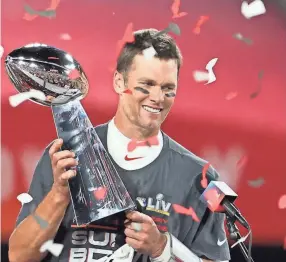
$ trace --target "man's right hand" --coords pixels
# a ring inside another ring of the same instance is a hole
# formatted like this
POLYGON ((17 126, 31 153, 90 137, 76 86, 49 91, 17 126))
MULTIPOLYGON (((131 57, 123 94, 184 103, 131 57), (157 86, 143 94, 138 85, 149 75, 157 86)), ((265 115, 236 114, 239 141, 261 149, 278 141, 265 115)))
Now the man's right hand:
POLYGON ((54 182, 53 185, 53 189, 62 196, 70 198, 68 183, 68 180, 76 175, 76 170, 70 170, 66 170, 79 164, 75 158, 75 153, 71 151, 67 150, 61 151, 60 150, 63 144, 63 140, 61 139, 57 139, 50 148, 49 153, 50 156, 53 173, 54 182))

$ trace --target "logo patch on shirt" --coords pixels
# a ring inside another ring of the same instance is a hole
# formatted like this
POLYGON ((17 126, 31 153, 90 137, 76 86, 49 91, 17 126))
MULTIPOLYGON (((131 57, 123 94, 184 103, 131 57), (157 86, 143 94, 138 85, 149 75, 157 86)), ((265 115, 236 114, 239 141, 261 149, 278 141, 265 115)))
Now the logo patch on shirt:
POLYGON ((124 161, 130 161, 143 158, 144 157, 133 157, 129 158, 127 154, 124 159, 126 160, 124 161))
POLYGON ((171 203, 165 201, 164 199, 164 195, 161 193, 160 193, 156 195, 156 199, 150 197, 147 199, 147 203, 146 210, 151 211, 162 214, 168 216, 170 215, 170 212, 169 212, 171 205, 171 203))

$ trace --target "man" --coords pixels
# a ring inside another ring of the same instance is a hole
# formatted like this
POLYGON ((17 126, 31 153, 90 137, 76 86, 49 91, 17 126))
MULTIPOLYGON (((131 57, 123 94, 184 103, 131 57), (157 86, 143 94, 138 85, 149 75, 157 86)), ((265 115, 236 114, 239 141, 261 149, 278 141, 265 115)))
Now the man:
POLYGON ((109 123, 95 127, 96 131, 113 162, 130 195, 142 205, 143 213, 135 211, 126 214, 127 221, 119 221, 125 228, 124 232, 115 226, 111 217, 93 223, 87 228, 76 228, 68 187, 68 179, 76 175, 75 171, 66 169, 77 165, 74 153, 66 150, 60 151, 63 141, 57 140, 51 145, 47 147, 36 168, 29 192, 37 206, 35 214, 48 222, 50 227, 43 230, 30 213, 28 203, 23 206, 16 223, 16 228, 10 238, 9 258, 11 262, 50 261, 108 261, 107 257, 124 244, 120 235, 132 249, 136 251, 133 261, 169 261, 171 252, 175 258, 185 252, 188 256, 183 262, 204 261, 221 261, 230 259, 224 228, 224 215, 210 212, 205 204, 198 199, 200 195, 194 182, 206 163, 174 141, 160 130, 161 125, 172 107, 178 88, 178 80, 182 59, 180 51, 172 38, 166 34, 158 35, 155 29, 136 31, 134 43, 126 43, 118 59, 113 84, 115 90, 119 97, 118 107, 115 116, 109 123), (39 249, 48 239, 55 239, 54 242, 64 244, 64 249, 59 257, 40 253, 39 249), (198 219, 173 212, 172 203, 187 207, 192 207, 198 219), (146 58, 141 52, 152 45, 156 52, 156 57, 146 58), (139 141, 150 141, 147 147, 140 142, 134 144, 134 140, 139 141))

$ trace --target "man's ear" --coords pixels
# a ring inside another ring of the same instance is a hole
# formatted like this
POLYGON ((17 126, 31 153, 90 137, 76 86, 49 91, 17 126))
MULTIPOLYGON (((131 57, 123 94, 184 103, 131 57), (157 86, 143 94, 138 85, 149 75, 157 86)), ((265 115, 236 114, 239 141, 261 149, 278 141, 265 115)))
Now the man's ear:
POLYGON ((114 89, 117 94, 122 94, 125 89, 125 86, 123 74, 120 73, 116 70, 113 77, 113 85, 114 89))

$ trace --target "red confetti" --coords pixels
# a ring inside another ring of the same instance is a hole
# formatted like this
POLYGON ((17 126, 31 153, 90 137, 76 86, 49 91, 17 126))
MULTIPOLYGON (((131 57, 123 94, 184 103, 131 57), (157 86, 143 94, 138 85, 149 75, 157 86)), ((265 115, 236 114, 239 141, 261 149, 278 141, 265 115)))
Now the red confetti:
POLYGON ((55 57, 48 57, 48 59, 55 59, 56 60, 60 58, 55 57))
POLYGON ((123 91, 123 93, 128 94, 133 94, 131 90, 129 89, 127 89, 123 91))
POLYGON ((278 203, 279 210, 280 209, 285 209, 286 207, 286 195, 282 195, 279 200, 278 203))
POLYGON ((196 25, 196 26, 193 31, 193 33, 198 34, 200 34, 200 30, 202 29, 200 29, 202 25, 203 24, 210 18, 207 16, 200 16, 200 18, 196 25))
POLYGON ((179 13, 180 4, 180 0, 174 0, 173 5, 172 3, 171 9, 173 14, 172 18, 174 19, 175 18, 179 18, 184 16, 188 14, 187 12, 181 12, 179 13))
POLYGON ((78 70, 74 69, 69 73, 68 77, 69 75, 69 78, 73 80, 79 78, 80 76, 80 72, 79 74, 78 70))
POLYGON ((186 208, 182 206, 177 204, 173 204, 173 207, 175 211, 176 212, 180 214, 184 214, 187 215, 192 216, 193 219, 197 222, 199 222, 200 221, 193 208, 192 207, 186 208))
POLYGON ((133 32, 133 23, 129 23, 126 28, 122 39, 117 42, 117 46, 116 57, 118 57, 122 49, 126 43, 130 43, 134 41, 135 40, 133 32))
POLYGON ((208 183, 206 176, 206 173, 210 165, 210 163, 207 163, 203 168, 202 175, 201 186, 204 188, 206 188, 208 183))
POLYGON ((225 98, 226 100, 230 100, 236 97, 238 94, 237 92, 231 92, 227 94, 225 98))
POLYGON ((102 200, 106 197, 107 189, 104 187, 99 187, 98 189, 93 191, 94 195, 94 197, 98 200, 102 200))

